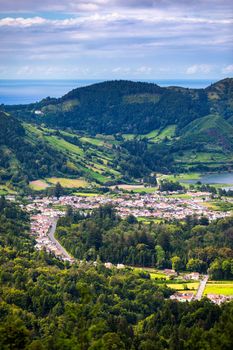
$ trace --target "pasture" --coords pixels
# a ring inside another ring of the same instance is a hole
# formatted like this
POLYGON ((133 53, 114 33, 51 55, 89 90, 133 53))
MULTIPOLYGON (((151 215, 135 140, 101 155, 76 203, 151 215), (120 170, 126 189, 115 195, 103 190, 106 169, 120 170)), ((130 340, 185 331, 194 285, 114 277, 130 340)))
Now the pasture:
POLYGON ((219 294, 227 296, 233 296, 233 281, 209 281, 206 286, 204 293, 205 295, 210 294, 219 294))
POLYGON ((86 180, 82 179, 77 179, 61 178, 51 177, 53 178, 49 178, 45 179, 51 184, 54 185, 59 182, 60 183, 62 187, 67 188, 78 188, 82 187, 85 188, 89 186, 89 184, 86 180))
POLYGON ((49 184, 43 180, 34 180, 36 181, 32 181, 29 183, 29 187, 33 190, 36 191, 40 191, 45 190, 48 186, 49 188, 49 184))

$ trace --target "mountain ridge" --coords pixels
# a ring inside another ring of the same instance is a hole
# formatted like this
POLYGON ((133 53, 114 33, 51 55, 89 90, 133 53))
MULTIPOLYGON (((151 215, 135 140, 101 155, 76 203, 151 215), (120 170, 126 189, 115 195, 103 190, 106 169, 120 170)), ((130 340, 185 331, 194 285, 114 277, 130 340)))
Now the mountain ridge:
POLYGON ((74 89, 58 99, 52 98, 47 98, 37 103, 21 106, 5 106, 5 111, 10 111, 16 116, 23 120, 34 122, 39 124, 44 123, 50 127, 69 128, 94 134, 99 133, 111 134, 120 133, 129 133, 140 134, 147 133, 155 129, 165 127, 171 124, 178 124, 179 128, 198 118, 202 117, 206 115, 218 113, 227 119, 233 117, 233 105, 232 101, 233 89, 233 78, 226 78, 204 89, 193 89, 174 87, 164 88, 152 83, 125 81, 123 80, 98 83, 88 86, 74 89), (35 114, 39 111, 40 114, 35 114))
POLYGON ((47 98, 35 104, 12 106, 3 106, 5 111, 0 112, 0 147, 2 154, 0 165, 0 179, 2 183, 9 182, 16 185, 20 183, 28 184, 32 180, 54 176, 58 177, 81 178, 103 185, 138 179, 155 172, 178 172, 228 170, 233 168, 233 79, 224 79, 204 89, 189 89, 177 87, 162 88, 155 84, 141 83, 126 81, 117 81, 101 83, 73 90, 59 99, 47 98))

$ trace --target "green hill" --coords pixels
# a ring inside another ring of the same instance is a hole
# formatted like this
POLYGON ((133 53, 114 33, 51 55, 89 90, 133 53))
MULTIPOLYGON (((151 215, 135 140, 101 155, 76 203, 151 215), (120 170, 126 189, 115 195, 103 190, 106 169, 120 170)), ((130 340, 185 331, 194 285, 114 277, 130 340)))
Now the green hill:
POLYGON ((190 123, 184 128, 180 132, 182 138, 186 138, 193 141, 202 143, 207 144, 213 144, 219 146, 225 150, 233 150, 233 127, 225 120, 221 116, 212 114, 196 120, 190 123))
POLYGON ((13 186, 24 186, 31 180, 47 176, 64 173, 69 171, 67 165, 67 160, 64 155, 44 141, 42 138, 28 133, 24 126, 15 118, 3 112, 0 112, 0 151, 1 155, 0 160, 0 184, 10 184, 13 186))
POLYGON ((77 131, 82 131, 94 135, 98 133, 111 134, 121 133, 146 134, 156 129, 162 129, 170 125, 178 125, 177 130, 184 127, 194 120, 210 114, 219 114, 225 119, 230 119, 233 115, 233 104, 232 100, 233 90, 233 79, 225 79, 216 83, 205 89, 189 89, 177 87, 162 88, 155 84, 129 81, 111 81, 100 83, 85 87, 75 89, 59 99, 51 98, 47 98, 38 103, 21 106, 7 106, 4 108, 20 118, 31 122, 42 123, 54 128, 71 128, 77 131))
POLYGON ((109 134, 122 133, 144 134, 158 128, 163 128, 168 125, 175 124, 182 126, 199 117, 209 114, 209 109, 207 95, 202 89, 198 90, 183 89, 178 91, 176 88, 162 88, 155 84, 125 81, 110 81, 76 89, 59 99, 54 99, 48 98, 38 103, 25 106, 10 106, 6 108, 17 116, 25 120, 46 124, 50 127, 72 128, 73 130, 84 131, 92 134, 101 133, 109 134))
POLYGON ((26 184, 33 180, 44 179, 53 183, 58 178, 84 179, 93 184, 108 185, 124 181, 129 182, 146 177, 153 172, 165 173, 170 172, 222 170, 228 170, 233 168, 232 79, 225 79, 205 89, 188 89, 177 87, 162 88, 155 84, 124 81, 115 81, 96 84, 87 87, 75 89, 59 99, 47 98, 36 104, 13 106, 3 106, 6 112, 0 113, 0 145, 2 157, 0 159, 0 177, 2 184, 9 183, 15 185, 26 184))
POLYGON ((230 117, 232 122, 233 114, 233 79, 231 78, 227 78, 216 83, 207 88, 206 91, 208 95, 208 99, 210 104, 210 109, 211 113, 213 112, 217 113, 221 115, 226 119, 229 121, 230 117))

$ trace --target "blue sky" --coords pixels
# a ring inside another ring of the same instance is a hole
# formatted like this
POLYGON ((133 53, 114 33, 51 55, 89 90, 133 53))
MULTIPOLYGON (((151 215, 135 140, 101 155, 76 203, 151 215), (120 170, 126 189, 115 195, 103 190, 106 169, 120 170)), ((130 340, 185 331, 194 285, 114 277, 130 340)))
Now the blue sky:
POLYGON ((233 75, 233 3, 229 0, 148 0, 141 1, 135 0, 58 0, 0 0, 1 15, 0 20, 0 79, 7 79, 160 79, 219 79, 233 75))

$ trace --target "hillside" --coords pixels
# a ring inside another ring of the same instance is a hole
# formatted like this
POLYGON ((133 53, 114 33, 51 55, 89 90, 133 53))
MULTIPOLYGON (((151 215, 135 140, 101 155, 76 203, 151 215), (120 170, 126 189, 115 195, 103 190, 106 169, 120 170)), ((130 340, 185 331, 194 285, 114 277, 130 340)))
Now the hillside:
POLYGON ((76 89, 59 99, 52 99, 48 98, 36 104, 25 106, 11 106, 7 108, 22 119, 46 124, 51 127, 69 127, 75 130, 82 130, 92 134, 101 133, 112 134, 121 132, 126 133, 142 134, 172 124, 184 125, 197 118, 208 114, 209 110, 207 99, 207 95, 201 90, 195 90, 184 89, 180 91, 173 89, 162 88, 154 84, 130 82, 131 81, 114 81, 101 83, 86 87, 76 89))
POLYGON ((206 89, 206 91, 208 95, 208 99, 210 103, 210 111, 213 112, 218 113, 231 122, 232 126, 233 124, 232 120, 233 116, 233 79, 231 78, 232 79, 227 78, 212 85, 206 89))
MULTIPOLYGON (((101 215, 94 211, 95 219, 80 220, 76 225, 68 225, 69 221, 63 220, 63 229, 62 240, 68 240, 73 227, 73 245, 68 244, 79 253, 84 244, 93 246, 88 251, 83 262, 70 266, 44 250, 40 251, 35 249, 35 238, 29 234, 29 216, 15 205, 0 199, 0 273, 1 278, 0 301, 0 348, 6 350, 29 350, 120 349, 179 349, 172 344, 182 344, 183 349, 231 349, 232 339, 232 322, 233 304, 215 305, 207 300, 179 303, 168 299, 171 294, 175 292, 176 280, 167 286, 166 274, 150 274, 147 270, 106 268, 99 259, 96 267, 93 263, 93 256, 96 252, 94 245, 98 246, 99 237, 104 236, 103 242, 108 248, 106 255, 119 253, 117 262, 121 261, 121 256, 129 251, 127 264, 137 255, 142 263, 158 246, 163 253, 165 245, 180 253, 180 246, 184 251, 187 247, 211 262, 214 255, 212 271, 219 273, 219 266, 224 266, 224 274, 228 273, 232 262, 229 257, 230 247, 224 248, 230 240, 229 233, 233 223, 226 219, 213 224, 210 232, 204 227, 196 224, 186 229, 185 223, 179 226, 171 225, 144 225, 140 223, 130 223, 113 215, 110 207, 101 208, 101 215), (220 252, 221 258, 215 260, 216 252, 220 252), (197 251, 195 241, 201 242, 197 251), (155 245, 155 239, 162 245, 155 245), (77 236, 81 229, 83 235, 77 236), (202 241, 199 234, 205 237, 202 241), (190 244, 185 244, 188 239, 190 244)), ((207 263, 198 259, 189 259, 203 268, 207 263)), ((153 261, 157 264, 163 263, 163 257, 153 261)))
POLYGON ((16 119, 10 115, 0 111, 0 150, 1 154, 0 161, 0 184, 8 184, 12 186, 25 186, 31 180, 55 174, 69 173, 69 169, 67 166, 67 160, 64 155, 44 141, 43 139, 35 137, 32 134, 28 133, 26 128, 16 119))
POLYGON ((165 128, 169 125, 176 124, 179 129, 185 126, 192 121, 207 115, 218 113, 225 119, 231 118, 233 114, 232 109, 233 79, 225 79, 216 83, 205 89, 190 89, 175 87, 162 88, 155 84, 138 82, 124 81, 112 81, 100 83, 85 87, 75 89, 59 99, 51 98, 47 98, 37 103, 23 106, 6 106, 6 110, 23 119, 31 122, 44 123, 51 127, 70 128, 77 131, 84 131, 90 134, 102 133, 109 134, 122 133, 145 134, 157 129, 165 128))
POLYGON ((221 147, 226 150, 233 150, 233 127, 225 120, 221 116, 212 114, 196 120, 190 123, 184 128, 180 132, 183 139, 188 139, 191 143, 191 140, 204 144, 212 145, 216 145, 221 147))
POLYGON ((1 152, 0 167, 1 180, 0 187, 0 194, 6 184, 10 188, 26 187, 30 182, 33 189, 44 189, 54 184, 59 181, 66 187, 72 188, 109 185, 124 181, 128 182, 150 174, 154 170, 168 171, 167 164, 168 156, 166 146, 160 152, 155 145, 149 150, 149 143, 135 139, 136 148, 132 147, 131 142, 126 141, 121 137, 117 138, 100 134, 93 137, 88 135, 80 134, 38 126, 26 123, 21 123, 14 117, 2 111, 0 115, 1 130, 2 131, 0 148, 1 152), (156 159, 152 155, 156 152, 164 153, 163 160, 156 159))
MULTIPOLYGON (((7 111, 0 114, 1 151, 0 170, 2 184, 24 185, 33 180, 42 180, 39 185, 45 188, 59 179, 73 178, 80 187, 92 185, 107 185, 138 180, 148 176, 152 172, 168 173, 169 172, 229 170, 233 168, 233 148, 232 79, 225 79, 205 89, 188 89, 177 87, 162 88, 154 84, 119 81, 107 82, 73 90, 59 99, 47 98, 36 104, 3 107, 7 111)), ((74 187, 74 182, 67 186, 74 187)))

